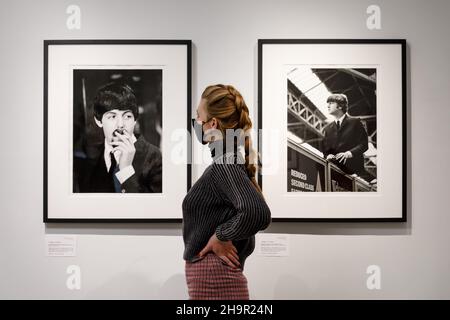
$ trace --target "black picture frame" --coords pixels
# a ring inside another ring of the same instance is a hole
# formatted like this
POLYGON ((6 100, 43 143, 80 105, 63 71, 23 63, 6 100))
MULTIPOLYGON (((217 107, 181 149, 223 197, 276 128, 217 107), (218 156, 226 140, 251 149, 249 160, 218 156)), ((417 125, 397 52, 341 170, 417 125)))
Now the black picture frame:
MULTIPOLYGON (((401 188, 401 193, 395 201, 401 208, 394 214, 389 214, 385 216, 364 216, 346 217, 320 216, 296 214, 295 213, 285 214, 287 210, 295 211, 291 207, 271 206, 276 208, 272 220, 276 222, 390 222, 407 222, 407 128, 407 82, 406 57, 407 43, 405 39, 258 39, 258 130, 265 131, 264 120, 267 116, 269 105, 264 101, 267 90, 262 91, 266 85, 264 76, 268 68, 266 50, 275 46, 282 48, 277 52, 279 58, 297 46, 319 46, 326 45, 330 48, 342 46, 364 45, 371 46, 398 46, 399 54, 396 62, 400 70, 398 85, 401 89, 401 102, 398 106, 398 125, 401 128, 395 131, 400 135, 401 149, 397 160, 401 165, 400 177, 396 181, 401 188)), ((258 180, 270 205, 278 201, 270 202, 274 192, 272 180, 268 182, 269 178, 264 174, 264 166, 266 154, 263 146, 264 138, 259 134, 258 143, 263 169, 258 171, 258 180)), ((314 206, 304 207, 300 197, 297 202, 298 211, 306 211, 314 206)), ((359 181, 354 183, 355 188, 359 190, 365 190, 359 181)), ((326 193, 321 200, 326 202, 326 193)), ((323 61, 324 66, 329 63, 327 61, 323 61)), ((287 61, 275 62, 281 64, 287 61)), ((296 63, 303 63, 303 61, 296 61, 296 63)), ((328 168, 328 173, 332 169, 328 168)))
MULTIPOLYGON (((115 46, 129 47, 138 50, 145 47, 150 48, 173 48, 177 47, 184 61, 180 62, 183 67, 180 73, 186 75, 176 81, 183 81, 186 91, 181 95, 185 97, 185 108, 186 118, 182 122, 190 137, 191 131, 191 127, 190 123, 191 119, 192 81, 192 44, 191 40, 151 40, 144 39, 109 40, 87 40, 83 39, 81 40, 43 40, 43 47, 44 58, 43 69, 43 80, 44 84, 43 91, 43 125, 44 129, 43 144, 43 220, 44 223, 163 223, 172 222, 179 223, 182 221, 181 217, 165 217, 161 216, 141 217, 95 217, 91 218, 70 216, 64 217, 52 215, 49 211, 50 206, 49 201, 49 177, 50 173, 49 162, 49 139, 50 135, 49 128, 50 124, 49 117, 51 116, 49 108, 49 102, 51 98, 49 95, 49 82, 50 78, 49 69, 51 62, 50 48, 59 48, 63 47, 70 48, 86 48, 97 46, 108 48, 115 46)), ((184 196, 191 186, 191 155, 190 142, 188 138, 186 147, 187 155, 184 172, 181 176, 185 175, 185 188, 179 192, 178 196, 184 196)), ((181 208, 181 200, 179 204, 181 208)))

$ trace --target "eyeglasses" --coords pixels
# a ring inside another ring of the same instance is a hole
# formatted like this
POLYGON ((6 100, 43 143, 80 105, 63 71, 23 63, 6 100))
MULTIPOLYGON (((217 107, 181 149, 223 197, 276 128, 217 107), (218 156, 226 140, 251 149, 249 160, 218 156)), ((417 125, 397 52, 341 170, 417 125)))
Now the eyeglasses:
POLYGON ((202 125, 202 126, 207 123, 211 120, 213 119, 211 118, 206 121, 197 120, 196 118, 192 118, 191 120, 192 122, 192 126, 195 127, 196 122, 198 125, 202 125))

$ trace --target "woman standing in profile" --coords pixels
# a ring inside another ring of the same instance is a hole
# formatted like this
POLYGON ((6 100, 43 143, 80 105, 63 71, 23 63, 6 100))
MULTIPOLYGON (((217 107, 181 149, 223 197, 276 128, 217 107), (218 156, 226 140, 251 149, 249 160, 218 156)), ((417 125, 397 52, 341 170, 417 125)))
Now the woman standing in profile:
POLYGON ((230 299, 249 300, 247 280, 243 273, 244 264, 247 257, 253 252, 255 245, 254 235, 259 231, 267 228, 271 220, 271 213, 261 193, 261 189, 255 179, 255 153, 251 148, 249 130, 252 126, 248 109, 240 93, 231 85, 214 85, 206 88, 202 95, 193 124, 198 139, 203 145, 208 143, 213 161, 207 168, 185 197, 182 205, 183 213, 183 238, 185 246, 184 252, 186 279, 190 299, 230 299))

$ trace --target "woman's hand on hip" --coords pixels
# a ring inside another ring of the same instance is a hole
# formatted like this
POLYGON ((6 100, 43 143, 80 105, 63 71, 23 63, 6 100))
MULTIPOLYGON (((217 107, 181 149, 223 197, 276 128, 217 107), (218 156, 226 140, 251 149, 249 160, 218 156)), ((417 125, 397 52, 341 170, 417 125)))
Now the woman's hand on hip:
POLYGON ((236 247, 233 245, 232 241, 220 241, 214 233, 209 240, 207 244, 201 251, 199 254, 200 257, 203 257, 207 253, 212 251, 215 254, 222 260, 232 267, 237 268, 241 265, 240 264, 239 259, 236 247))

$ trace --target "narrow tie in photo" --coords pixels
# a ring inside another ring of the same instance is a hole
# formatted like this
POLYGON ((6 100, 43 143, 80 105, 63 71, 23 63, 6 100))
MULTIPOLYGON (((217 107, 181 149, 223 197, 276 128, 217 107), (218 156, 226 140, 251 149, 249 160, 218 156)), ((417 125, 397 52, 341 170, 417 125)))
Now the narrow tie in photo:
POLYGON ((116 176, 116 174, 119 170, 119 166, 118 165, 114 155, 112 151, 110 154, 111 162, 111 166, 109 172, 112 176, 114 185, 115 192, 117 193, 121 193, 122 188, 120 183, 116 176))

